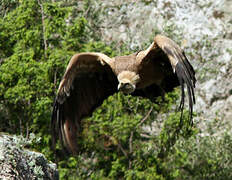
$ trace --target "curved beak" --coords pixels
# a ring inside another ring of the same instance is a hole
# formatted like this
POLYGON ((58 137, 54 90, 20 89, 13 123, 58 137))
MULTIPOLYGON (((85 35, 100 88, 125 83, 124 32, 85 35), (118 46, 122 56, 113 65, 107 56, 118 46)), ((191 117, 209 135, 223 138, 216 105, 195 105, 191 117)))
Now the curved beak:
POLYGON ((117 88, 119 91, 122 90, 123 86, 122 84, 124 83, 119 83, 117 88))
POLYGON ((119 83, 118 86, 118 90, 123 92, 124 93, 129 94, 133 92, 134 92, 135 88, 136 88, 135 85, 134 85, 130 83, 119 83))

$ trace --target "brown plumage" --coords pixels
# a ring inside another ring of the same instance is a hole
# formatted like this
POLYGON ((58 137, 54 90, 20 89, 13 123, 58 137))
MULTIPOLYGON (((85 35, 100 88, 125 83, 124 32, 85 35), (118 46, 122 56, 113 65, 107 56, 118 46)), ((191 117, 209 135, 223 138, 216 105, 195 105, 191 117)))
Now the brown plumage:
POLYGON ((162 95, 166 92, 170 92, 175 87, 180 85, 182 92, 180 106, 181 113, 183 111, 185 98, 184 85, 185 83, 187 87, 190 115, 190 123, 192 123, 193 104, 195 103, 194 89, 196 80, 195 77, 195 72, 184 53, 178 45, 170 39, 162 35, 158 35, 154 38, 154 42, 146 50, 127 56, 120 56, 111 58, 101 53, 81 53, 74 55, 71 59, 61 82, 59 86, 57 96, 55 100, 54 105, 51 124, 52 124, 52 128, 53 144, 55 144, 59 136, 59 138, 68 151, 73 153, 77 152, 77 136, 80 131, 80 123, 83 118, 89 115, 109 96, 120 90, 126 94, 130 93, 135 96, 141 96, 153 100, 158 96, 162 95))

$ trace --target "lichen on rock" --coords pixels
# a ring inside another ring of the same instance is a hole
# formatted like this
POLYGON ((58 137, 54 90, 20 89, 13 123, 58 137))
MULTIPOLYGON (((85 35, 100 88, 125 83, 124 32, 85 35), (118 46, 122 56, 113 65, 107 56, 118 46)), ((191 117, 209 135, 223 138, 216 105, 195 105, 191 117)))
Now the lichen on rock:
POLYGON ((48 161, 43 154, 25 149, 24 146, 28 144, 28 141, 24 138, 20 136, 12 136, 4 134, 0 134, 0 179, 37 179, 58 180, 59 176, 56 164, 49 162, 48 161))

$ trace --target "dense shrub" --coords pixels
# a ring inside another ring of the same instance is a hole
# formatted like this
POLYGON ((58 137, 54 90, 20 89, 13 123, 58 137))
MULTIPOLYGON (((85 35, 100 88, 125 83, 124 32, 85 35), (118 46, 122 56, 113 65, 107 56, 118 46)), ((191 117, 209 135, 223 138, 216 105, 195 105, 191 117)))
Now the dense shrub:
MULTIPOLYGON (((58 2, 27 0, 23 1, 5 1, 0 6, 5 12, 1 14, 0 25, 0 123, 0 130, 14 134, 20 134, 28 138, 30 133, 34 133, 41 141, 32 143, 29 147, 45 154, 47 158, 56 162, 59 166, 60 175, 61 179, 195 179, 232 179, 230 170, 232 165, 231 152, 231 135, 226 135, 220 139, 208 136, 200 138, 196 127, 189 127, 187 122, 188 118, 188 111, 184 112, 184 125, 179 129, 179 122, 180 114, 176 112, 176 101, 179 97, 179 89, 166 95, 164 102, 158 98, 156 103, 138 97, 126 96, 118 93, 110 97, 95 111, 91 117, 85 118, 82 122, 83 131, 79 140, 81 147, 81 153, 75 157, 70 157, 62 153, 55 157, 54 153, 50 149, 50 131, 49 126, 53 100, 55 96, 56 90, 70 57, 76 52, 91 51, 100 51, 114 57, 118 52, 111 50, 120 48, 110 47, 99 41, 99 37, 94 32, 97 28, 93 22, 98 22, 98 14, 94 9, 92 1, 85 0, 83 7, 88 13, 74 9, 76 1, 58 1, 58 2), (88 22, 84 16, 88 16, 97 21, 88 22), (9 8, 5 6, 10 3, 9 8)), ((164 30, 171 36, 171 29, 164 30)), ((130 53, 124 51, 122 46, 120 53, 130 53)), ((62 152, 58 144, 57 151, 62 152)))

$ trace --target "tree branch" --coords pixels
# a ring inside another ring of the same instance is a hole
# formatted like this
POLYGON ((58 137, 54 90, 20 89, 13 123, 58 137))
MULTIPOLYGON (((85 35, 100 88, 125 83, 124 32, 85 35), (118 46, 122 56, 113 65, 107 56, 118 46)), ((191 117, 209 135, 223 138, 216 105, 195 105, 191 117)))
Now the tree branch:
MULTIPOLYGON (((134 131, 132 131, 130 135, 129 142, 129 154, 131 155, 133 151, 133 139, 134 131)), ((129 169, 131 169, 132 164, 131 157, 129 157, 129 169)))
POLYGON ((128 158, 128 154, 127 153, 123 148, 119 142, 117 144, 120 149, 127 158, 128 158))
POLYGON ((46 30, 45 25, 44 19, 45 21, 45 16, 44 12, 43 5, 40 0, 37 0, 39 5, 41 9, 42 20, 43 32, 43 39, 44 43, 45 57, 46 55, 46 51, 48 46, 47 45, 47 40, 45 34, 46 30))
POLYGON ((133 130, 130 135, 129 142, 129 153, 131 154, 133 151, 133 144, 132 146, 134 132, 133 130))
MULTIPOLYGON (((153 109, 153 108, 152 106, 146 115, 140 122, 132 132, 131 132, 129 140, 129 154, 131 155, 133 152, 133 136, 136 129, 137 128, 139 127, 147 120, 153 109)), ((131 169, 132 163, 130 156, 128 159, 129 159, 129 169, 131 169)))
POLYGON ((136 127, 136 128, 140 126, 147 120, 151 113, 153 109, 153 108, 152 106, 146 115, 140 122, 136 127))

